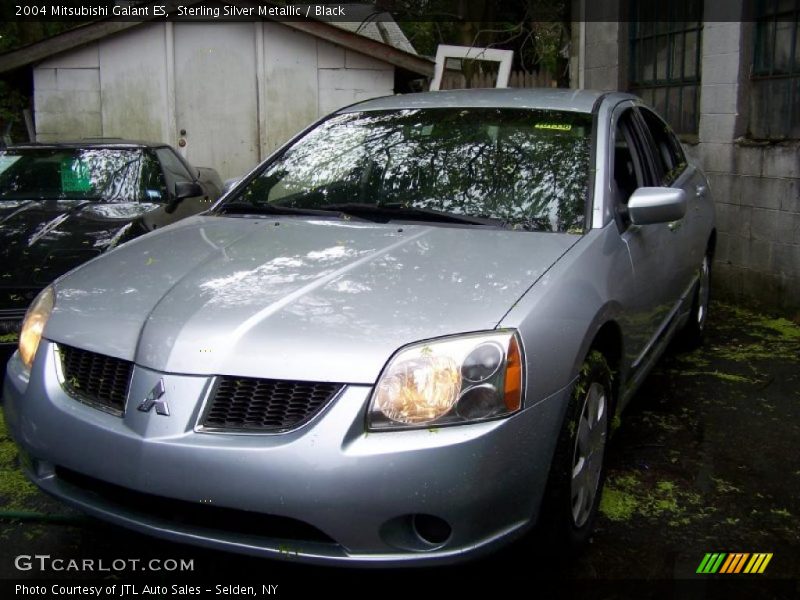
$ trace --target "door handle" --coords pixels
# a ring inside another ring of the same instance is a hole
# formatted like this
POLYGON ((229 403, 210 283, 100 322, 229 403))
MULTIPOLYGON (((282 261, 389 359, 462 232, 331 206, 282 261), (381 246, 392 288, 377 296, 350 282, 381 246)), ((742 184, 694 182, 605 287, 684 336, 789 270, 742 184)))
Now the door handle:
POLYGON ((705 197, 707 192, 707 186, 703 185, 699 185, 697 186, 696 187, 696 197, 705 197))

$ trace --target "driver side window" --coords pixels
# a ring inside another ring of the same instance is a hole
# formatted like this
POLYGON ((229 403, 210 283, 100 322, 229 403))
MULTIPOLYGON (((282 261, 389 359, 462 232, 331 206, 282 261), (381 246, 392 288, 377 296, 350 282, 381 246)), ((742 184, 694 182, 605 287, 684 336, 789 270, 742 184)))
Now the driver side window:
POLYGON ((142 165, 140 187, 141 185, 140 201, 145 202, 153 202, 158 203, 167 202, 168 198, 168 193, 164 177, 158 161, 150 150, 144 150, 142 156, 142 165))
POLYGON ((176 182, 194 181, 192 177, 178 158, 170 148, 162 147, 155 150, 157 156, 160 161, 165 179, 170 195, 174 192, 176 182))
POLYGON ((618 119, 614 135, 613 178, 616 212, 625 227, 630 223, 627 212, 627 204, 631 196, 636 189, 645 185, 644 166, 642 159, 643 155, 634 133, 633 112, 629 109, 618 119))

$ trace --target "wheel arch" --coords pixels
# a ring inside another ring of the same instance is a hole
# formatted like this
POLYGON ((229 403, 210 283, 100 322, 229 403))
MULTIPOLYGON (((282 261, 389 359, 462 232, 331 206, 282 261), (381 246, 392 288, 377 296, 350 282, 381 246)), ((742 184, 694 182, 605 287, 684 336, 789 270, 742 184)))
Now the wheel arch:
POLYGON ((612 398, 614 413, 617 410, 621 379, 620 374, 623 357, 623 341, 622 330, 618 322, 614 320, 604 322, 595 335, 589 347, 589 352, 594 351, 599 351, 604 357, 610 369, 612 376, 611 384, 612 390, 612 398))
POLYGON ((582 345, 579 353, 576 357, 574 370, 576 377, 587 356, 593 351, 599 351, 604 357, 612 373, 612 396, 613 408, 616 413, 619 405, 618 401, 624 374, 624 337, 622 328, 617 317, 618 312, 613 306, 609 306, 596 317, 594 324, 582 345))

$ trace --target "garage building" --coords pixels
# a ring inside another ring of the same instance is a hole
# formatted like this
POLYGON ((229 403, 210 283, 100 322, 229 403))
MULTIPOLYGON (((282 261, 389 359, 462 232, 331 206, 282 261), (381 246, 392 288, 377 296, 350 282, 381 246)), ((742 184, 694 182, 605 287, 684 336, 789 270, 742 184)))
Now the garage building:
POLYGON ((34 124, 37 142, 92 137, 118 137, 163 141, 181 149, 192 164, 215 167, 223 178, 241 176, 286 140, 320 116, 356 101, 407 90, 408 82, 433 74, 433 62, 418 56, 395 22, 329 23, 311 20, 284 22, 268 21, 115 22, 102 20, 56 36, 0 57, 0 73, 21 68, 33 68, 34 124))

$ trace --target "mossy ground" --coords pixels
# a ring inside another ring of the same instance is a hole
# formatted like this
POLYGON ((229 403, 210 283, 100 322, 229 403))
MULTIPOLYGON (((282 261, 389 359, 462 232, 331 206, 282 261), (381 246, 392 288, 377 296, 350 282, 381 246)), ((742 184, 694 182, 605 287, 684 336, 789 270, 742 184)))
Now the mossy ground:
POLYGON ((38 495, 36 487, 28 481, 19 469, 19 458, 17 448, 8 435, 5 422, 4 413, 0 410, 0 504, 2 510, 9 511, 25 510, 29 508, 29 502, 38 495))
MULTIPOLYGON (((714 303, 706 343, 690 353, 674 347, 661 360, 622 417, 620 425, 609 446, 607 482, 594 546, 585 559, 596 566, 607 554, 619 551, 616 540, 623 539, 643 551, 657 548, 662 559, 668 556, 673 569, 691 569, 691 561, 709 551, 732 550, 777 552, 769 568, 773 577, 798 577, 800 545, 800 453, 797 449, 800 438, 800 326, 784 318, 773 318, 739 307, 714 303)), ((668 565, 652 566, 652 573, 673 577, 668 565)))

